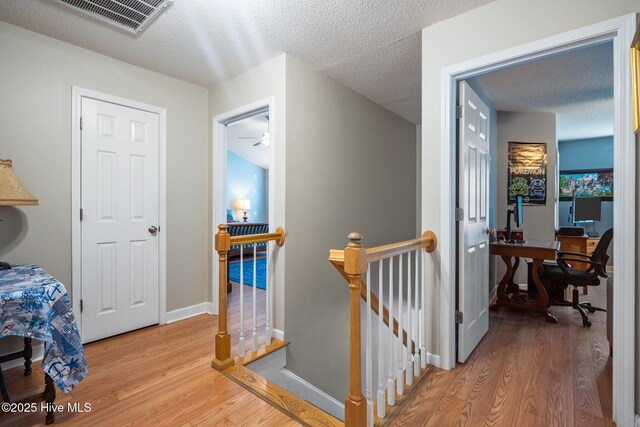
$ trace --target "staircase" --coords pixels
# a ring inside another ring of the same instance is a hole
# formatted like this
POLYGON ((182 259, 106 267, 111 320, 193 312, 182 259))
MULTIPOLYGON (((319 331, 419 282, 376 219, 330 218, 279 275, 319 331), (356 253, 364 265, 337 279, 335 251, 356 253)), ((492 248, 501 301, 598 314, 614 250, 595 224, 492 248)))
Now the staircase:
POLYGON ((345 403, 345 426, 366 426, 381 425, 400 408, 405 398, 427 375, 426 338, 427 323, 426 319, 425 264, 426 253, 434 252, 437 245, 436 236, 428 230, 420 238, 367 249, 362 244, 363 236, 358 233, 350 233, 348 246, 343 250, 331 250, 329 260, 350 285, 350 380, 349 390, 345 403), (361 314, 361 298, 366 302, 365 311, 361 314), (365 364, 365 379, 363 388, 362 373, 362 364, 365 364), (365 356, 363 361, 361 349, 364 342, 365 356), (361 330, 363 322, 365 326, 364 338, 361 330), (387 305, 383 304, 385 294, 387 305))
MULTIPOLYGON (((400 411, 407 397, 424 379, 429 371, 426 354, 426 301, 424 273, 426 253, 435 251, 437 243, 435 235, 428 231, 417 239, 366 249, 362 244, 363 237, 358 233, 350 233, 348 246, 343 250, 331 250, 329 260, 350 285, 350 366, 349 389, 345 404, 345 423, 339 420, 248 369, 247 365, 285 348, 289 344, 271 337, 271 314, 269 304, 272 288, 267 281, 265 340, 258 344, 258 326, 256 320, 256 274, 253 275, 252 326, 245 336, 244 325, 244 297, 240 298, 240 319, 239 344, 232 355, 231 337, 227 328, 227 282, 228 254, 231 246, 240 246, 241 266, 246 244, 254 248, 254 273, 256 260, 255 249, 258 244, 268 244, 267 257, 271 254, 270 241, 282 246, 285 240, 284 230, 280 227, 273 233, 238 236, 230 236, 222 223, 215 237, 215 245, 219 260, 219 314, 218 331, 215 338, 215 353, 212 366, 245 388, 281 410, 305 426, 367 426, 382 425, 400 411), (362 373, 363 363, 365 367, 365 379, 363 388, 362 373), (361 346, 365 347, 365 358, 362 358, 361 346), (361 312, 361 304, 366 307, 361 312)), ((240 293, 244 292, 245 285, 240 284, 240 293)), ((241 268, 241 283, 245 282, 241 268)))

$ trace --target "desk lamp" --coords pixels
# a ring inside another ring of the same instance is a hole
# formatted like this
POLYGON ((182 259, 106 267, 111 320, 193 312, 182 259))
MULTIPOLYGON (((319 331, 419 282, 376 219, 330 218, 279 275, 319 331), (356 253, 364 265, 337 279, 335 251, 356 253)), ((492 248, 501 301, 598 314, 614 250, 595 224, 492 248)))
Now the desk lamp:
MULTIPOLYGON (((38 199, 34 198, 24 187, 15 174, 12 165, 12 161, 0 159, 0 206, 7 206, 38 205, 38 199)), ((0 270, 10 268, 10 264, 6 263, 0 262, 0 270)))

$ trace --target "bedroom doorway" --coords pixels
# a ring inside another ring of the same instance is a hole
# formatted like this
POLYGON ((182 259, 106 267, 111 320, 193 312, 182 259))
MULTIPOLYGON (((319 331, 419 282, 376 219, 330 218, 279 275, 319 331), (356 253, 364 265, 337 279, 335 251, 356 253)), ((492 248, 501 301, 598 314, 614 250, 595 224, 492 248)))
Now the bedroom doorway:
MULTIPOLYGON (((273 98, 268 98, 214 117, 214 131, 213 162, 214 172, 212 208, 212 239, 219 224, 225 224, 230 235, 260 234, 272 232, 284 222, 275 223, 276 171, 276 152, 282 152, 274 137, 274 117, 273 98)), ((281 300, 284 293, 282 275, 277 275, 278 271, 284 271, 281 253, 282 248, 274 249, 272 245, 261 244, 255 247, 232 247, 229 256, 227 288, 228 306, 246 307, 244 316, 239 323, 247 322, 247 340, 256 327, 253 323, 258 322, 258 330, 265 330, 268 337, 279 338, 284 334, 273 327, 275 301, 281 300), (279 279, 276 287, 276 275, 279 279)), ((219 294, 217 252, 212 252, 212 312, 217 315, 219 294)))

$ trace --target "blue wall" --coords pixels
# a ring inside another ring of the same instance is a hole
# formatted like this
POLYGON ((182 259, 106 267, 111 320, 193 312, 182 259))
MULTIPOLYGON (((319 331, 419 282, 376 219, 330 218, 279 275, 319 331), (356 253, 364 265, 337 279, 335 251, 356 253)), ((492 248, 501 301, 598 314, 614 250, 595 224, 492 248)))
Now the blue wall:
MULTIPOLYGON (((613 168, 613 136, 596 138, 582 140, 558 141, 560 171, 569 170, 602 169, 613 168)), ((601 221, 595 224, 596 230, 602 235, 605 231, 613 226, 613 202, 602 201, 602 210, 601 221)), ((569 221, 569 209, 572 203, 568 201, 559 201, 559 226, 570 226, 574 225, 569 221)), ((594 230, 590 224, 584 224, 588 232, 594 230)), ((615 184, 615 171, 614 173, 614 186, 615 184)))
POLYGON ((227 153, 227 209, 231 209, 236 220, 242 221, 243 212, 236 209, 236 201, 242 199, 249 199, 251 202, 252 209, 248 211, 248 222, 268 222, 268 171, 255 164, 229 151, 227 153))

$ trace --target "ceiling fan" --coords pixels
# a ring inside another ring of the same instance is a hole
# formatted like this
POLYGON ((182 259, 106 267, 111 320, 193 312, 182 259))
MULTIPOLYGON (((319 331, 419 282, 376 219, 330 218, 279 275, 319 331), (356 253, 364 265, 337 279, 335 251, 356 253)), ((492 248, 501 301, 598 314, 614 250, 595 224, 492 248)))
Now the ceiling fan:
POLYGON ((262 145, 269 147, 269 133, 264 131, 260 137, 254 136, 241 136, 237 138, 242 139, 258 139, 258 142, 257 142, 251 146, 255 146, 262 145))
MULTIPOLYGON (((269 133, 268 131, 261 133, 263 134, 259 137, 255 136, 241 136, 237 138, 242 139, 258 139, 258 143, 257 141, 253 146, 256 146, 263 145, 267 147, 271 146, 270 145, 269 138, 269 133)), ((269 115, 264 116, 268 123, 269 119, 269 115)))

